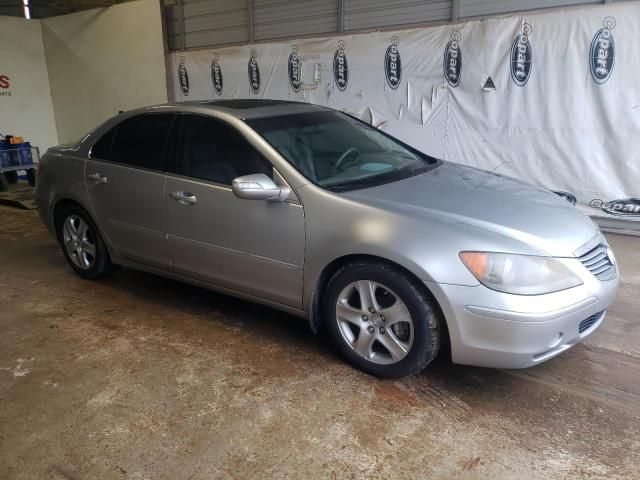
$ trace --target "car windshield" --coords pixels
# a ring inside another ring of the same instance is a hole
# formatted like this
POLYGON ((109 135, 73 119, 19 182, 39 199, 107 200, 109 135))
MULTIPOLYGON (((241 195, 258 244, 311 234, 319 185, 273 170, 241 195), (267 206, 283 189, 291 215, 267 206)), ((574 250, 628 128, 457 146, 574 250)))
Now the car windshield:
POLYGON ((394 181, 421 173, 436 166, 439 161, 404 144, 398 140, 363 122, 343 113, 331 111, 315 112, 251 119, 246 122, 308 179, 317 185, 333 191, 344 191, 378 185, 394 181))

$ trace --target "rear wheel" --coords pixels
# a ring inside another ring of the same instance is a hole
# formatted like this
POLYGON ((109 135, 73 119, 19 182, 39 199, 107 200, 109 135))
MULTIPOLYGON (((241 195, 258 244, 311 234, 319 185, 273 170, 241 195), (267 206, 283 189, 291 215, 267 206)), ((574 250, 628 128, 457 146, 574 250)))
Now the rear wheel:
POLYGON ((7 171, 9 172, 5 172, 5 175, 7 180, 9 184, 16 184, 18 180, 18 172, 16 171, 7 171))
POLYGON ((9 184, 8 180, 6 176, 6 173, 0 173, 0 192, 5 192, 8 190, 9 184))
POLYGON ((66 259, 74 271, 80 276, 87 279, 97 279, 111 274, 115 268, 111 262, 105 245, 94 223, 84 209, 76 205, 67 205, 56 215, 57 223, 56 227, 59 241, 66 259))
POLYGON ((419 372, 436 357, 440 344, 440 320, 430 298, 420 285, 401 270, 383 262, 368 262, 362 261, 347 264, 336 272, 329 282, 324 303, 325 323, 339 350, 350 363, 370 374, 386 378, 397 378, 419 372))
POLYGON ((35 187, 36 181, 36 170, 34 169, 28 169, 27 172, 27 179, 28 183, 31 187, 35 187))

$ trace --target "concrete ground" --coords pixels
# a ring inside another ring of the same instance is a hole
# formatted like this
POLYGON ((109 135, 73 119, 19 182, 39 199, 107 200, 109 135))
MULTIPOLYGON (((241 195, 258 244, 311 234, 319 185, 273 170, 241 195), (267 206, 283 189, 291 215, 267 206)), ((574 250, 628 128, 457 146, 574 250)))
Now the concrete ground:
POLYGON ((621 290, 602 327, 583 344, 540 366, 519 372, 457 366, 442 358, 417 377, 387 382, 360 373, 338 359, 326 338, 313 336, 304 322, 273 310, 147 274, 123 270, 104 282, 87 282, 73 275, 57 245, 41 225, 35 212, 0 206, 0 479, 121 479, 310 478, 333 479, 370 478, 640 478, 640 238, 610 236, 622 270, 621 290))

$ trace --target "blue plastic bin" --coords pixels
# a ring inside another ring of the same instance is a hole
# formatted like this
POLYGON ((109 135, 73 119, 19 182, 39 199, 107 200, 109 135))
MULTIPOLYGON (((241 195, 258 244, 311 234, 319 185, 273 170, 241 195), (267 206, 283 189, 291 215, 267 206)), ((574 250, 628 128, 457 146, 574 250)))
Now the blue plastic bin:
POLYGON ((4 141, 0 141, 0 167, 7 167, 11 166, 11 155, 9 151, 11 145, 4 141))
POLYGON ((25 143, 16 144, 12 145, 15 150, 16 148, 17 165, 33 165, 33 159, 30 142, 23 142, 25 143))

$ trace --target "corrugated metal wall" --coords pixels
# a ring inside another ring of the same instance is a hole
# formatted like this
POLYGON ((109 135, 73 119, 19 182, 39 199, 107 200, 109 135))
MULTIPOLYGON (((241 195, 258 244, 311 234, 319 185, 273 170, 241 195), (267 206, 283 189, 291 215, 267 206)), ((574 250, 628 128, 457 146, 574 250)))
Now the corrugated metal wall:
POLYGON ((398 0, 394 1, 386 0, 350 0, 345 3, 345 13, 344 24, 347 31, 413 24, 439 22, 451 20, 452 11, 452 0, 398 0))
POLYGON ((250 41, 250 23, 248 14, 249 8, 248 0, 184 0, 183 4, 171 6, 166 8, 167 31, 170 49, 191 48, 219 45, 245 43, 250 41))
POLYGON ((460 19, 547 8, 588 4, 608 3, 614 0, 175 0, 177 4, 165 6, 169 48, 173 50, 247 43, 266 40, 289 39, 326 34, 456 21, 460 19))
POLYGON ((299 0, 294 2, 287 0, 253 0, 254 37, 256 41, 278 39, 330 33, 337 31, 338 25, 338 3, 334 0, 299 0))
POLYGON ((13 0, 0 0, 0 16, 18 16, 20 17, 24 15, 23 9, 21 6, 22 2, 13 0))
POLYGON ((553 7, 568 6, 583 4, 590 4, 605 3, 601 0, 460 0, 460 10, 459 17, 471 17, 491 15, 506 13, 540 9, 553 7))

